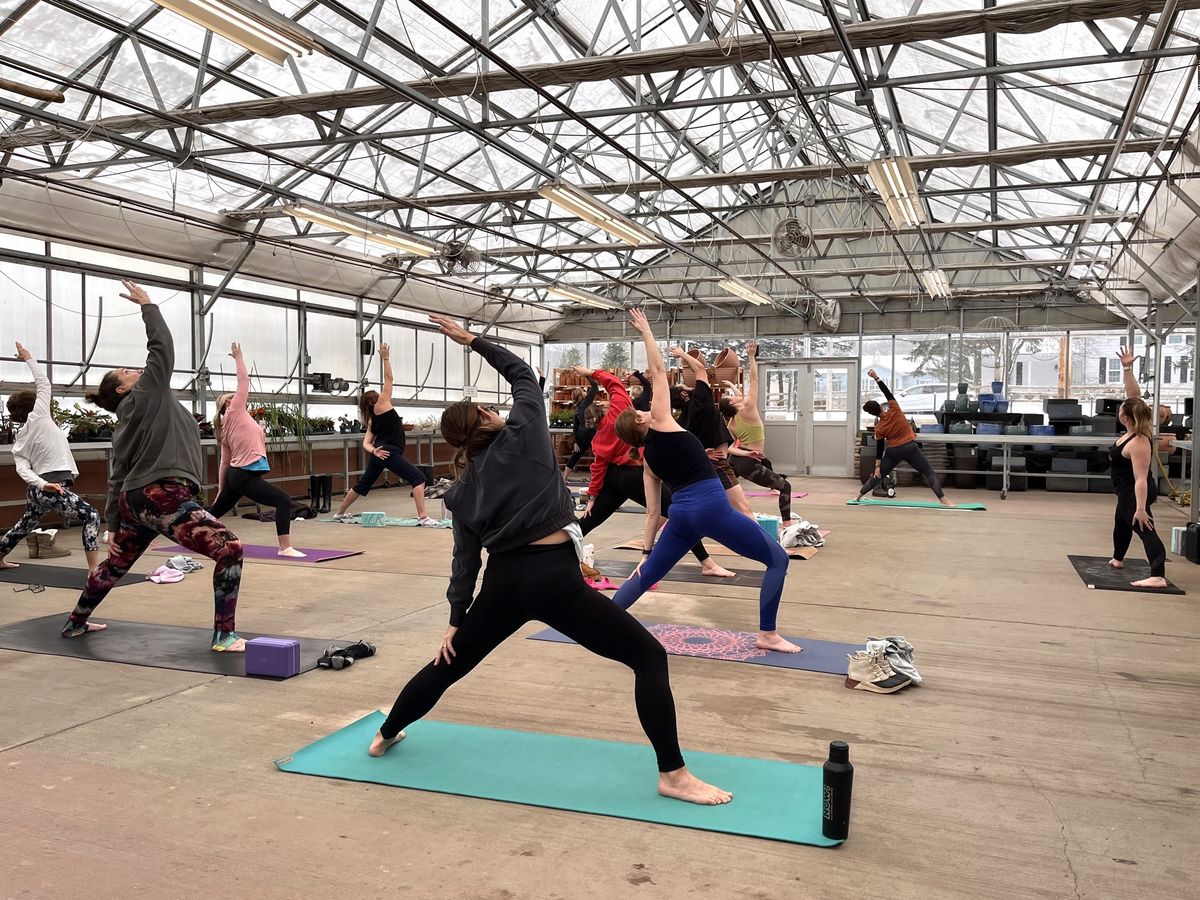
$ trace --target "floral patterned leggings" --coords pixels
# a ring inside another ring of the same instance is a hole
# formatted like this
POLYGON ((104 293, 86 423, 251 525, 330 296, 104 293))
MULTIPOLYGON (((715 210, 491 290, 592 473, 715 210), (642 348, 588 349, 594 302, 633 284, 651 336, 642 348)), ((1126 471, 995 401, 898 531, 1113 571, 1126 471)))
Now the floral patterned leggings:
POLYGON ((239 540, 231 531, 195 501, 199 487, 187 481, 167 479, 134 490, 122 492, 120 498, 121 524, 111 535, 107 558, 92 572, 64 631, 84 625, 99 604, 146 550, 157 535, 161 534, 183 546, 214 561, 213 582, 215 598, 214 630, 221 635, 235 631, 235 614, 242 570, 243 549, 239 540))
POLYGON ((20 541, 36 528, 41 518, 49 511, 55 511, 72 516, 83 521, 82 538, 84 549, 88 551, 98 550, 99 515, 95 508, 71 489, 71 482, 64 482, 62 493, 50 493, 33 486, 28 487, 26 511, 11 529, 0 538, 0 558, 8 555, 20 541))

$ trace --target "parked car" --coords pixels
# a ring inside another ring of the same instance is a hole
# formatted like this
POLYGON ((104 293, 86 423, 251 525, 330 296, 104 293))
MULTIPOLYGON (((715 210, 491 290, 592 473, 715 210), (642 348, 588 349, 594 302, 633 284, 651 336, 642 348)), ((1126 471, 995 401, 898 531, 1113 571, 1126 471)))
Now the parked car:
POLYGON ((940 410, 947 399, 954 400, 958 395, 957 385, 930 384, 917 384, 894 393, 901 407, 905 412, 932 412, 940 410))

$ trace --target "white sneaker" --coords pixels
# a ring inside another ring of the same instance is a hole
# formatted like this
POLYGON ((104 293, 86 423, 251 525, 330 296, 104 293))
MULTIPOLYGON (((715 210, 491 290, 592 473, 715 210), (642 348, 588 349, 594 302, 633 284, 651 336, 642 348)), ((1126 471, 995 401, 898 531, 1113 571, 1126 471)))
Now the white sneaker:
POLYGON ((417 525, 421 527, 441 527, 441 523, 438 521, 426 515, 427 516, 420 517, 417 521, 417 525))

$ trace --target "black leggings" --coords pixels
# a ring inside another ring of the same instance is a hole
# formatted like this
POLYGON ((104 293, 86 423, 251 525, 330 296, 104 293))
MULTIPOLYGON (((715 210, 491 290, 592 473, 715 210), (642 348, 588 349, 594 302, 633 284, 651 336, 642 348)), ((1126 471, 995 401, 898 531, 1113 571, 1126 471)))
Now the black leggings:
POLYGON ((944 497, 943 489, 932 467, 921 451, 918 444, 914 441, 895 447, 890 445, 886 446, 878 476, 873 475, 861 489, 859 493, 860 498, 871 492, 902 461, 907 462, 922 476, 939 499, 944 497))
POLYGON ((592 652, 628 666, 635 674, 634 698, 641 725, 654 748, 660 772, 683 768, 684 762, 678 742, 674 702, 669 683, 667 654, 661 645, 630 614, 584 583, 573 544, 569 541, 561 544, 531 545, 489 556, 480 590, 451 642, 455 653, 450 664, 430 662, 412 678, 398 696, 379 734, 390 740, 411 723, 427 715, 448 688, 478 665, 491 651, 529 621, 536 620, 553 627, 592 652))
POLYGON ((786 478, 774 472, 770 460, 757 460, 752 457, 730 456, 729 462, 737 475, 757 485, 779 491, 779 506, 781 518, 785 520, 791 519, 791 508, 792 486, 786 478))
POLYGON ((584 429, 575 433, 574 437, 574 441, 576 448, 568 458, 565 463, 565 467, 569 472, 574 470, 579 461, 583 456, 591 451, 592 440, 597 430, 593 429, 584 429))
MULTIPOLYGON (((592 511, 578 521, 584 536, 598 527, 620 508, 626 500, 632 500, 643 507, 647 506, 642 466, 610 465, 606 471, 604 483, 593 504, 592 511)), ((660 500, 660 514, 665 519, 669 519, 669 509, 671 501, 671 491, 665 483, 661 485, 660 500)), ((690 549, 698 561, 703 562, 710 557, 701 541, 690 549)))
POLYGON ((277 536, 289 535, 292 515, 292 501, 285 491, 266 480, 264 471, 250 471, 230 466, 225 473, 223 487, 208 512, 219 519, 235 507, 240 498, 244 497, 258 504, 274 507, 277 536))
POLYGON ((359 480, 353 487, 354 492, 361 496, 368 495, 374 484, 386 469, 390 471, 414 488, 424 485, 426 481, 425 475, 403 456, 403 447, 389 444, 377 444, 376 449, 386 450, 390 455, 385 459, 381 459, 373 454, 368 459, 364 470, 359 480))
MULTIPOLYGON (((1133 516, 1137 509, 1135 490, 1131 487, 1118 491, 1113 534, 1113 559, 1123 561, 1134 534, 1138 534, 1143 544, 1150 567, 1152 577, 1165 577, 1166 549, 1156 531, 1133 526, 1133 516)), ((1146 508, 1148 515, 1157 495, 1155 488, 1147 484, 1148 491, 1146 508)))

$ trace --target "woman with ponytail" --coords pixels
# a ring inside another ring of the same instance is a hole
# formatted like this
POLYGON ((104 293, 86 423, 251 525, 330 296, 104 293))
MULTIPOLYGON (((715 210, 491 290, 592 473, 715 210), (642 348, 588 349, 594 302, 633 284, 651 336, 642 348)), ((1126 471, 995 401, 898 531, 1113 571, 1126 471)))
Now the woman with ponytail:
POLYGON ((346 494, 333 518, 338 521, 345 516, 350 506, 360 497, 368 494, 385 469, 392 472, 411 486, 417 514, 417 525, 425 527, 440 527, 440 523, 428 516, 425 503, 425 475, 403 456, 406 438, 402 420, 392 405, 393 379, 389 344, 383 343, 380 347, 380 357, 383 367, 383 383, 381 392, 367 391, 360 397, 359 408, 366 431, 362 445, 370 457, 358 482, 346 494))
POLYGON ((213 427, 220 453, 218 468, 218 496, 208 511, 219 519, 236 507, 238 500, 245 497, 257 503, 274 508, 279 557, 305 558, 306 554, 293 547, 290 536, 292 516, 292 501, 285 491, 265 479, 270 470, 263 429, 249 414, 247 404, 250 386, 249 376, 239 344, 234 342, 229 355, 236 361, 237 389, 218 398, 213 427))
POLYGON ((579 564, 580 529, 574 518, 570 494, 558 468, 540 386, 528 364, 510 352, 470 333, 448 317, 430 316, 446 336, 482 356, 511 386, 513 405, 507 421, 492 408, 465 400, 448 407, 441 420, 443 438, 457 451, 458 481, 445 495, 445 504, 453 511, 454 547, 449 589, 450 621, 435 657, 403 689, 367 752, 378 758, 404 737, 404 728, 427 714, 449 687, 479 664, 492 650, 531 620, 543 621, 597 654, 624 664, 635 672, 634 698, 639 719, 657 757, 659 794, 706 806, 728 802, 732 795, 697 779, 686 769, 679 746, 665 650, 633 617, 584 583, 579 564), (484 546, 490 551, 479 594, 474 591, 484 546))
POLYGON ((1166 588, 1168 584, 1165 578, 1166 548, 1156 532, 1150 509, 1157 495, 1156 485, 1150 473, 1153 435, 1153 414, 1145 402, 1136 396, 1122 402, 1118 414, 1118 420, 1128 433, 1110 447, 1110 473, 1117 498, 1113 536, 1113 554, 1109 565, 1115 569, 1124 569, 1124 558, 1136 530, 1142 542, 1150 565, 1151 577, 1131 583, 1134 588, 1166 588))

